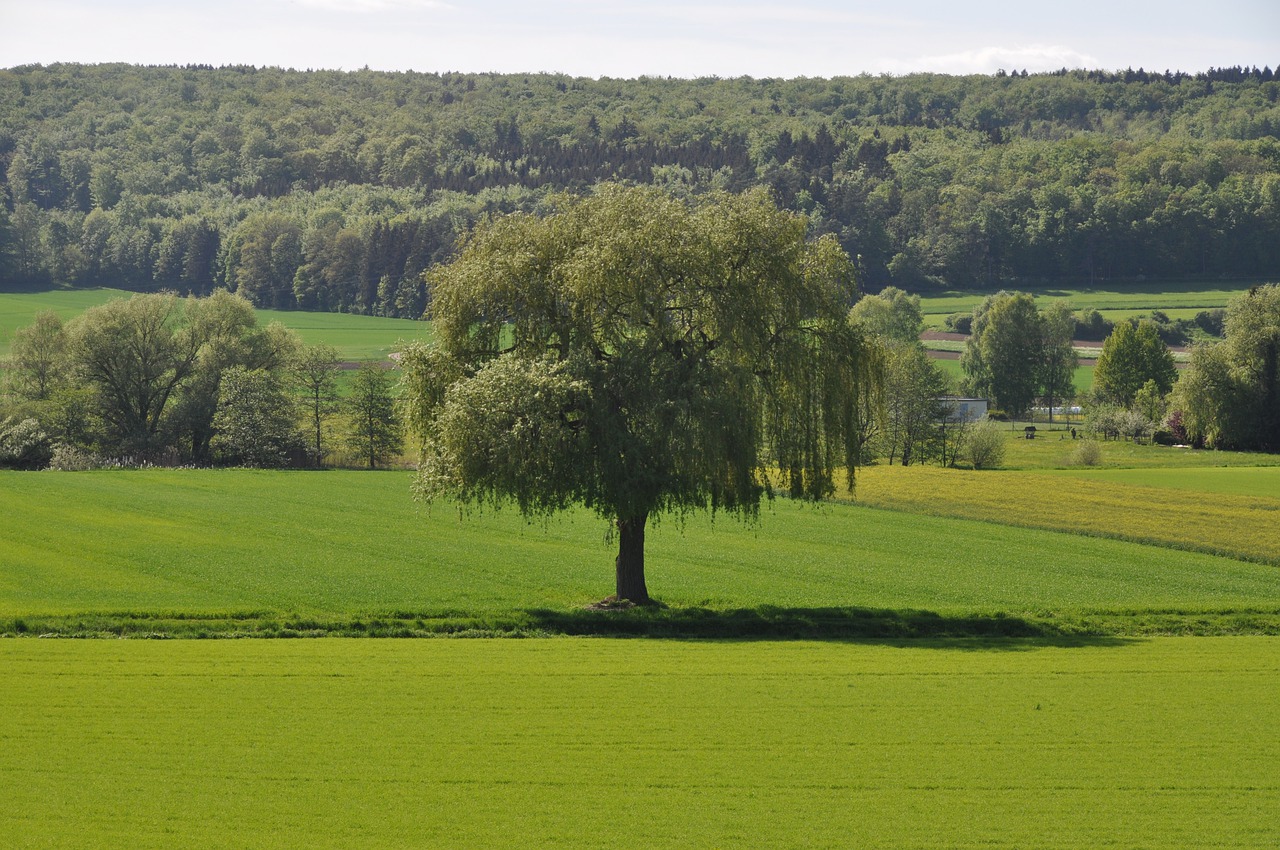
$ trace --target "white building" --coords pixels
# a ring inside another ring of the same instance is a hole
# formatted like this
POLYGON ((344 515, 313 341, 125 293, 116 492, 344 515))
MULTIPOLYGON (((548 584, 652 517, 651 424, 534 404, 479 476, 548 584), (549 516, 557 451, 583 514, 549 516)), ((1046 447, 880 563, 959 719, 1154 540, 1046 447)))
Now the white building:
POLYGON ((988 400, 984 398, 952 397, 943 397, 939 399, 948 409, 947 422, 959 424, 975 422, 987 417, 988 411, 988 400))

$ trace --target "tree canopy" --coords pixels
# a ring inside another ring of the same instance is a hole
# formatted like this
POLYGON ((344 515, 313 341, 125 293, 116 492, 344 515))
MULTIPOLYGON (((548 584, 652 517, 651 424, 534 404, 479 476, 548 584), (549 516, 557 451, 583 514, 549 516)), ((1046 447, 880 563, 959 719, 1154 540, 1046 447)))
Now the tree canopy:
POLYGON ((1137 393, 1148 380, 1154 380, 1161 393, 1168 393, 1177 377, 1172 354, 1159 335, 1154 323, 1144 320, 1139 322, 1121 321, 1104 342, 1098 359, 1094 377, 1094 392, 1100 399, 1124 406, 1131 406, 1137 393))
POLYGON ((1093 71, 958 77, 930 74, 822 79, 583 79, 554 74, 442 74, 59 64, 0 70, 0 274, 8 285, 104 286, 207 294, 217 287, 237 288, 256 304, 418 317, 426 304, 420 272, 448 258, 457 236, 485 214, 537 210, 551 192, 581 192, 602 181, 651 184, 683 196, 767 186, 782 207, 807 214, 813 234, 832 234, 858 263, 867 286, 996 288, 1031 281, 1200 276, 1272 277, 1280 268, 1280 81, 1270 69, 1216 69, 1197 74, 1093 71))
POLYGON ((1226 340, 1213 346, 1203 345, 1194 348, 1189 367, 1178 381, 1174 405, 1181 413, 1182 424, 1191 438, 1203 440, 1216 447, 1280 452, 1280 285, 1273 284, 1257 288, 1233 300, 1226 311, 1226 340))
POLYGON ((856 428, 860 388, 877 379, 877 361, 846 317, 854 292, 853 266, 834 238, 807 241, 805 219, 778 209, 764 193, 718 194, 691 205, 655 189, 604 186, 588 198, 555 197, 544 215, 514 214, 480 225, 467 237, 455 262, 434 270, 429 282, 439 348, 416 346, 403 353, 409 423, 422 444, 419 485, 422 495, 479 503, 513 502, 527 515, 547 514, 579 502, 612 523, 618 536, 616 597, 640 604, 650 601, 644 574, 644 531, 650 516, 711 508, 753 518, 777 481, 794 497, 817 499, 832 494, 840 477, 850 487, 858 458, 856 428))

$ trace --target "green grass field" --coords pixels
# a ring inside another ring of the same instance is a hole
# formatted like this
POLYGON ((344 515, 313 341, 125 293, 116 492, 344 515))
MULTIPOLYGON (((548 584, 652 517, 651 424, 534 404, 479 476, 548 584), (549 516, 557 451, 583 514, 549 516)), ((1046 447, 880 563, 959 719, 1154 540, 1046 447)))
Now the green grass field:
MULTIPOLYGON (((1095 365, 1080 365, 1073 374, 1073 383, 1078 393, 1085 393, 1092 387, 1095 365)), ((959 359, 939 359, 932 360, 951 380, 957 384, 963 379, 964 375, 959 359)))
MULTIPOLYGON (((460 519, 447 505, 428 511, 410 501, 407 473, 152 470, 85 473, 0 473, 0 632, 268 632, 361 631, 354 623, 382 622, 386 630, 573 631, 594 626, 575 621, 572 612, 612 591, 612 553, 603 522, 584 511, 530 526, 511 510, 460 519)), ((1011 617, 1019 629, 1127 634, 1271 630, 1280 608, 1279 545, 1269 536, 1265 506, 1231 506, 1204 519, 1193 493, 1168 502, 1169 519, 1141 543, 1071 533, 1089 528, 1025 528, 975 496, 969 499, 973 515, 931 516, 927 494, 953 487, 958 494, 1012 474, 895 467, 866 470, 859 498, 897 511, 837 503, 819 508, 778 500, 755 527, 700 516, 657 524, 648 537, 649 588, 671 608, 657 627, 718 631, 755 628, 737 617, 743 610, 795 624, 800 633, 824 634, 822 623, 805 627, 804 617, 826 618, 835 634, 885 633, 925 611, 937 632, 984 633, 970 618, 1011 617), (1218 545, 1230 558, 1194 551, 1181 535, 1195 518, 1221 521, 1240 517, 1239 534, 1218 545), (907 486, 906 498, 876 481, 886 476, 907 486)), ((1122 504, 1127 491, 1117 483, 1111 496, 1122 504)))
MULTIPOLYGON (((1231 298, 1246 291, 1254 284, 1269 282, 1162 281, 1127 284, 1122 288, 1063 288, 1009 287, 1034 294, 1038 306, 1044 308, 1054 300, 1065 299, 1077 310, 1095 308, 1110 320, 1148 313, 1153 310, 1165 311, 1171 318, 1193 318, 1196 313, 1205 310, 1225 307, 1231 298)), ((941 328, 944 320, 949 314, 970 312, 990 293, 986 291, 955 290, 921 297, 921 307, 928 327, 941 328)))
MULTIPOLYGON (((327 343, 338 349, 340 358, 349 361, 384 359, 399 342, 430 338, 430 324, 410 320, 332 313, 316 313, 296 311, 258 310, 259 323, 264 325, 276 321, 296 331, 305 344, 327 343)), ((37 313, 52 309, 66 320, 88 308, 116 298, 128 298, 132 293, 108 289, 64 290, 34 293, 0 293, 0 357, 7 356, 13 331, 31 323, 37 313)))
POLYGON ((473 847, 1191 848, 1274 848, 1280 841, 1279 707, 1280 641, 1264 638, 1161 639, 1074 644, 821 643, 552 640, 504 641, 0 641, 0 788, 0 843, 12 848, 473 847))

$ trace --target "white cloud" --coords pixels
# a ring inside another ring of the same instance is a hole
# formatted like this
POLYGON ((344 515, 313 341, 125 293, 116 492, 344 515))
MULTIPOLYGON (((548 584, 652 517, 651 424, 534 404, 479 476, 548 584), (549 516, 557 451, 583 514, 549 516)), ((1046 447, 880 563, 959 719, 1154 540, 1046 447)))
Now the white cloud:
POLYGON ((453 8, 451 4, 437 0, 290 0, 291 4, 328 11, 359 13, 394 12, 448 9, 453 8))
POLYGON ((919 57, 908 62, 912 70, 926 70, 953 74, 990 73, 1002 68, 1008 70, 1048 71, 1063 68, 1092 68, 1101 67, 1099 60, 1092 55, 1061 45, 1032 44, 1018 47, 989 47, 937 55, 919 57))

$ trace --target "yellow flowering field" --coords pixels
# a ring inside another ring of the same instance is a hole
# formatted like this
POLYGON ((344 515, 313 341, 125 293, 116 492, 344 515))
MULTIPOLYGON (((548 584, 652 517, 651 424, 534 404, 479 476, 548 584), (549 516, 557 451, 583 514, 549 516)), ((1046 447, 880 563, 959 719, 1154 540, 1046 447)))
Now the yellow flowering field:
POLYGON ((1109 477, 1039 471, 973 471, 925 466, 900 467, 874 466, 859 471, 855 501, 861 504, 920 514, 980 520, 1016 526, 1086 534, 1280 564, 1280 498, 1261 495, 1208 491, 1180 486, 1149 486, 1109 477))

